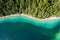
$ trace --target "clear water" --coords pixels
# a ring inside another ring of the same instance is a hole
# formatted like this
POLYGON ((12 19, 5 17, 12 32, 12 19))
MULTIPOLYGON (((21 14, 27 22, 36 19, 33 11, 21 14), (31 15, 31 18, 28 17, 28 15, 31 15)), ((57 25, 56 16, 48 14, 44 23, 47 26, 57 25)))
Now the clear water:
POLYGON ((31 18, 28 18, 20 16, 21 17, 17 16, 19 17, 8 18, 1 20, 0 21, 0 40, 58 40, 57 34, 59 33, 60 27, 60 19, 56 20, 55 20, 52 22, 48 21, 42 22, 30 19, 31 18))

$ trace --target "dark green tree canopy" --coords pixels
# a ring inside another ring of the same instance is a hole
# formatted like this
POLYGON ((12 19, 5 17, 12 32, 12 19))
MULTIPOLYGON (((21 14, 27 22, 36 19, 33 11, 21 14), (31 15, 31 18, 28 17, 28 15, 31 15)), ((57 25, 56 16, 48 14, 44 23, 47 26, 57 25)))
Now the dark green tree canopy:
POLYGON ((58 0, 0 0, 0 16, 4 16, 12 14, 20 13, 21 15, 22 13, 26 14, 39 18, 46 18, 52 16, 60 16, 59 14, 60 14, 59 10, 60 12, 60 5, 59 7, 60 1, 58 0))

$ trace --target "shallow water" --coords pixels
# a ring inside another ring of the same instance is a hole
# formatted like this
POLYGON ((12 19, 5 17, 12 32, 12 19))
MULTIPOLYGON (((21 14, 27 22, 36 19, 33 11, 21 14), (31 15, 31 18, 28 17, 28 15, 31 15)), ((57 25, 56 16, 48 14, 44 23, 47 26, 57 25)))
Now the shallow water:
POLYGON ((54 20, 52 22, 48 21, 42 22, 30 19, 31 18, 28 18, 20 16, 21 17, 17 16, 19 17, 8 18, 1 20, 0 21, 0 40, 60 40, 58 37, 58 35, 60 28, 60 19, 54 20))

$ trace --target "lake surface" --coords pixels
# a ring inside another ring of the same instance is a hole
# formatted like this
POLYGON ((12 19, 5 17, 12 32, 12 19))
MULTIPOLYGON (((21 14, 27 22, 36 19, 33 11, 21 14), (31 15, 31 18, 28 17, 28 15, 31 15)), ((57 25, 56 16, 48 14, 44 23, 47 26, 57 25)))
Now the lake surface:
POLYGON ((16 16, 18 17, 13 17, 7 18, 0 20, 0 40, 60 40, 60 35, 59 37, 60 33, 60 19, 54 20, 52 22, 50 21, 43 21, 45 22, 41 21, 41 22, 36 20, 32 20, 32 19, 21 16, 16 16))

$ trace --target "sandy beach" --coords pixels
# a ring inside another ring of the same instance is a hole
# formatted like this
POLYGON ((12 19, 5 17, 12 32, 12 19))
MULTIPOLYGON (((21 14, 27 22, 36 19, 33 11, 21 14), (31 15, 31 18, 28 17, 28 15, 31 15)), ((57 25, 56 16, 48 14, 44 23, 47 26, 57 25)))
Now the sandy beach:
POLYGON ((51 22, 55 20, 60 19, 60 17, 51 17, 43 19, 39 19, 28 15, 26 14, 21 14, 21 16, 22 16, 33 19, 33 20, 42 21, 51 21, 51 22))
POLYGON ((0 17, 0 20, 7 18, 14 17, 20 16, 20 14, 13 14, 9 15, 0 17))
POLYGON ((60 17, 52 17, 43 19, 39 19, 26 14, 13 14, 9 15, 0 17, 0 21, 2 19, 13 17, 21 16, 33 19, 33 20, 42 21, 51 21, 55 20, 60 19, 60 17))

